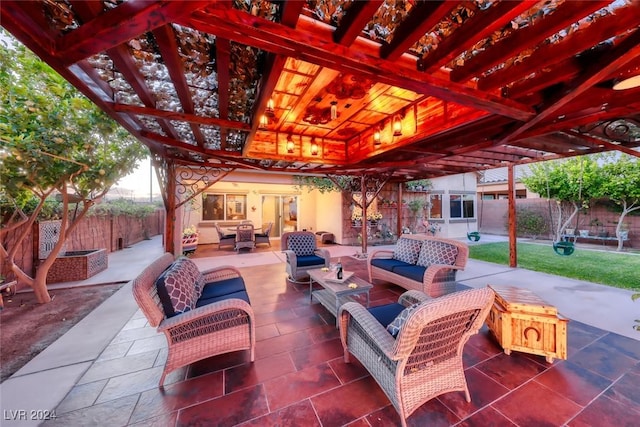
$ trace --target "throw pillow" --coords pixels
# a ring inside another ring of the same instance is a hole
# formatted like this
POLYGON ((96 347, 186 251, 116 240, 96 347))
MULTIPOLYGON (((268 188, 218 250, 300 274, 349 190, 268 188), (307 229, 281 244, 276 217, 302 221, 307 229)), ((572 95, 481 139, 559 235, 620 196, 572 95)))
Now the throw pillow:
POLYGON ((191 273, 189 272, 189 268, 185 268, 182 262, 175 261, 158 279, 156 283, 158 295, 163 304, 164 311, 168 318, 189 311, 195 307, 200 294, 197 290, 196 284, 191 273))
POLYGON ((454 265, 458 252, 458 248, 451 244, 444 242, 433 240, 425 240, 420 251, 416 264, 420 266, 427 267, 433 264, 439 264, 454 265))
POLYGON ((293 235, 288 237, 287 244, 287 249, 292 251, 298 256, 309 256, 314 255, 314 251, 316 247, 315 235, 311 235, 303 234, 301 235, 293 235))
POLYGON ((403 326, 406 321, 413 312, 419 307, 420 303, 416 303, 404 309, 386 328, 389 333, 395 338, 396 338, 400 330, 403 326))
POLYGON ((416 264, 418 257, 422 244, 420 240, 405 238, 400 238, 397 242, 393 252, 392 258, 411 264, 416 264))
POLYGON ((202 292, 203 287, 204 289, 205 281, 204 276, 195 263, 190 259, 186 257, 182 256, 177 259, 174 264, 175 264, 176 268, 184 269, 184 274, 188 275, 195 285, 198 298, 202 292))

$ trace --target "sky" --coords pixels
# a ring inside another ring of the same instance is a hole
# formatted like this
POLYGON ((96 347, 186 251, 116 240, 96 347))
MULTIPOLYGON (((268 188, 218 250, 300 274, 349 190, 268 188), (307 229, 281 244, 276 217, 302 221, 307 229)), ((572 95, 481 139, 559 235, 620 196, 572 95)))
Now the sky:
POLYGON ((146 158, 138 163, 136 170, 133 173, 122 178, 112 187, 110 194, 114 195, 118 195, 126 199, 146 200, 150 200, 150 192, 156 199, 160 193, 159 185, 157 180, 155 171, 151 169, 150 159, 146 158))

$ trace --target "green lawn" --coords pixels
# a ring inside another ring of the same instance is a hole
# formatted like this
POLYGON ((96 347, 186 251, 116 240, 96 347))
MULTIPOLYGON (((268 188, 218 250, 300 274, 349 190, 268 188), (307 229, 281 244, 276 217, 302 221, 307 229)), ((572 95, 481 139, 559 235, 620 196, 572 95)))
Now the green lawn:
MULTIPOLYGON (((565 277, 603 284, 625 289, 640 290, 640 255, 632 254, 587 250, 577 247, 572 256, 560 256, 555 253, 551 244, 538 244, 518 243, 517 248, 518 267, 565 277)), ((470 246, 470 258, 506 265, 509 265, 509 250, 507 241, 470 246)))

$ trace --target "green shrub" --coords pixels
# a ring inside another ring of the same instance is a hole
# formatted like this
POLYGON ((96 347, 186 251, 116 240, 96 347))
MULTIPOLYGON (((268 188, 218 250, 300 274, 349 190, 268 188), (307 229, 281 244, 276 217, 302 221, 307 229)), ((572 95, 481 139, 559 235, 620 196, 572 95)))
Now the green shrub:
MULTIPOLYGON (((542 213, 535 209, 527 207, 517 206, 516 209, 516 232, 519 237, 527 237, 535 239, 543 235, 548 235, 550 231, 550 228, 546 218, 542 213)), ((508 229, 508 220, 507 218, 506 228, 508 229)))

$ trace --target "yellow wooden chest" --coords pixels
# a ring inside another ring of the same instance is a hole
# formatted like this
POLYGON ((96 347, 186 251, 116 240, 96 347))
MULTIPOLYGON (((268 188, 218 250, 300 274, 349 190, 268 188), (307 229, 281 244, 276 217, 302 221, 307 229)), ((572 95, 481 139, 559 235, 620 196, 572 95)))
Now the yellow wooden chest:
POLYGON ((496 294, 494 303, 487 319, 487 325, 508 356, 512 350, 545 356, 547 363, 552 363, 554 358, 567 359, 567 319, 558 314, 557 309, 544 301, 530 290, 509 286, 488 285, 496 294))

